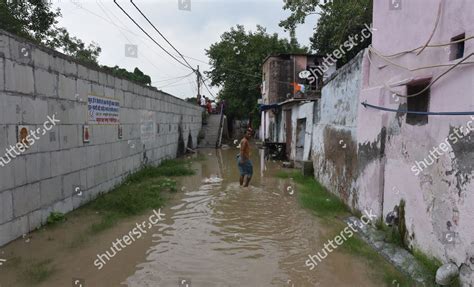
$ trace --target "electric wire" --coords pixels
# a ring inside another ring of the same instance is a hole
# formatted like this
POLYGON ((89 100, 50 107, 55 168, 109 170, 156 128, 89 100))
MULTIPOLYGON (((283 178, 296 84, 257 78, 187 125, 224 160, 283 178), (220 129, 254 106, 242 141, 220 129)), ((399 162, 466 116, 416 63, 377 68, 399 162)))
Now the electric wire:
POLYGON ((206 89, 212 97, 214 99, 216 99, 216 97, 212 92, 206 83, 207 82, 203 82, 206 89))
POLYGON ((167 88, 175 87, 180 86, 189 85, 189 83, 187 82, 183 83, 177 83, 172 85, 168 85, 167 88))
POLYGON ((177 50, 168 40, 156 27, 148 18, 139 8, 133 1, 134 0, 130 0, 130 1, 132 4, 138 11, 147 21, 162 38, 177 52, 190 68, 194 71, 194 69, 184 57, 182 53, 177 50))
MULTIPOLYGON (((414 68, 410 68, 403 65, 401 65, 391 60, 387 57, 380 54, 380 52, 376 50, 373 46, 369 46, 369 50, 381 58, 385 61, 392 65, 408 71, 412 72, 425 69, 428 69, 440 67, 450 67, 458 65, 458 63, 446 64, 441 64, 425 66, 414 68)), ((465 65, 470 64, 474 64, 474 62, 464 62, 461 64, 465 65)))
POLYGON ((191 72, 191 73, 174 82, 170 83, 167 83, 166 85, 158 87, 158 88, 162 88, 167 87, 171 85, 175 84, 185 79, 191 75, 195 73, 193 72, 191 72))
POLYGON ((397 92, 392 90, 387 83, 384 83, 385 88, 393 94, 400 97, 406 98, 415 97, 425 92, 426 91, 444 76, 453 70, 458 66, 462 65, 465 61, 474 55, 474 53, 472 53, 457 63, 453 65, 447 70, 442 73, 433 80, 431 81, 429 85, 419 92, 409 95, 404 95, 400 94, 397 92))
MULTIPOLYGON (((432 48, 441 47, 445 46, 449 46, 462 42, 466 42, 469 40, 470 40, 474 39, 474 36, 470 36, 459 40, 452 41, 447 43, 434 44, 428 45, 425 47, 432 48)), ((407 54, 412 53, 418 50, 423 48, 423 46, 421 46, 413 49, 404 51, 389 55, 382 55, 381 53, 381 56, 388 58, 392 58, 401 56, 407 54)))
POLYGON ((437 16, 436 22, 432 32, 429 38, 425 44, 422 48, 417 54, 417 56, 421 54, 429 44, 431 41, 438 27, 441 16, 442 9, 444 1, 445 0, 438 0, 440 1, 439 4, 437 16))
MULTIPOLYGON (((150 47, 146 42, 141 39, 143 38, 139 35, 114 23, 113 21, 104 10, 100 5, 98 5, 107 17, 109 19, 106 19, 100 15, 99 15, 88 9, 72 1, 72 3, 77 6, 76 7, 81 9, 87 12, 92 15, 93 15, 114 26, 115 26, 122 35, 129 43, 133 43, 133 41, 122 31, 126 31, 135 36, 139 38, 150 50, 154 52, 161 58, 170 63, 167 59, 163 58, 160 54, 156 53, 154 49, 150 48, 150 47)), ((146 59, 152 66, 161 71, 161 68, 160 68, 153 63, 149 58, 144 55, 141 56, 146 59)), ((124 26, 127 26, 121 22, 119 18, 111 11, 108 12, 115 18, 124 26)), ((165 73, 165 75, 169 75, 165 73)))
POLYGON ((143 29, 125 10, 118 4, 116 0, 114 0, 114 2, 120 9, 141 31, 145 34, 159 47, 166 53, 171 57, 177 61, 179 63, 187 68, 193 69, 189 67, 185 64, 183 63, 159 44, 154 38, 150 36, 150 34, 143 29))
POLYGON ((216 99, 216 97, 211 91, 207 84, 202 78, 201 76, 201 80, 205 87, 209 93, 213 98, 214 99, 216 99))
MULTIPOLYGON (((224 67, 221 67, 225 70, 236 72, 241 74, 249 76, 254 77, 261 79, 261 76, 257 75, 248 74, 244 72, 237 70, 232 69, 224 67)), ((203 60, 199 59, 184 55, 186 58, 194 60, 198 62, 203 63, 207 65, 212 66, 212 65, 207 62, 203 60)), ((287 83, 286 81, 285 83, 287 83)), ((209 77, 208 78, 209 80, 209 77)))
POLYGON ((167 79, 163 79, 151 82, 154 83, 165 82, 169 81, 176 80, 188 77, 189 75, 190 74, 182 76, 181 76, 169 78, 167 79))
MULTIPOLYGON (((139 35, 129 30, 122 27, 115 23, 110 16, 111 15, 119 22, 124 26, 127 26, 111 11, 107 12, 100 0, 95 1, 99 7, 107 18, 107 19, 98 14, 97 14, 90 10, 81 6, 75 2, 71 2, 78 8, 82 9, 90 14, 95 16, 116 27, 120 34, 130 43, 134 43, 122 30, 126 31, 138 38, 151 50, 154 51, 146 42, 142 40, 143 38, 139 35)), ((183 75, 185 76, 172 77, 168 79, 159 80, 152 82, 152 84, 160 82, 164 82, 176 79, 184 78, 190 75, 183 75)), ((158 70, 162 71, 154 62, 144 55, 140 55, 145 59, 154 67, 158 70)), ((157 55, 161 57, 158 53, 157 55)))

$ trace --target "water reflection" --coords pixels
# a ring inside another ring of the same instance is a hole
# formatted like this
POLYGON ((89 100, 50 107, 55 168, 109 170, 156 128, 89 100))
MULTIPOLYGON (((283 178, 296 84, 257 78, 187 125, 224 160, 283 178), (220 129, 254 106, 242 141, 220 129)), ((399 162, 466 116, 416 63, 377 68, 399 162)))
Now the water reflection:
POLYGON ((260 173, 255 174, 250 187, 246 188, 240 187, 238 181, 239 176, 235 156, 239 149, 231 148, 227 150, 206 151, 210 158, 205 161, 195 162, 196 176, 184 179, 185 192, 177 197, 165 213, 169 219, 161 224, 159 234, 155 235, 155 244, 148 252, 147 262, 138 265, 135 273, 124 282, 131 286, 177 286, 179 278, 188 278, 194 286, 319 286, 376 286, 367 279, 365 267, 358 265, 357 260, 341 254, 334 254, 312 272, 304 265, 307 255, 320 248, 327 230, 321 227, 312 215, 298 206, 294 184, 289 180, 276 179, 273 174, 278 168, 277 163, 265 162, 264 151, 252 152, 253 161, 260 173), (344 270, 340 270, 339 266, 344 266, 344 270))

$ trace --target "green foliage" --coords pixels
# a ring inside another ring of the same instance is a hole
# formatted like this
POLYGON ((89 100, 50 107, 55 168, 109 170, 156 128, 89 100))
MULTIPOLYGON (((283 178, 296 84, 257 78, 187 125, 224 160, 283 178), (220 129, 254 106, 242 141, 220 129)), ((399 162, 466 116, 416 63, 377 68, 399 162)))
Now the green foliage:
MULTIPOLYGON (((284 8, 291 11, 291 15, 286 19, 280 22, 280 26, 284 27, 285 29, 292 30, 299 24, 304 23, 307 16, 315 14, 320 15, 313 37, 311 39, 311 48, 319 54, 324 55, 330 54, 337 49, 352 36, 356 35, 360 35, 361 31, 365 28, 364 24, 370 25, 372 22, 372 10, 373 0, 334 0, 330 1, 326 4, 321 4, 320 0, 295 0, 291 1, 286 1, 284 8)), ((346 63, 371 43, 371 39, 367 39, 362 43, 355 41, 358 45, 346 53, 338 62, 338 67, 346 63)))
MULTIPOLYGON (((113 226, 122 218, 137 215, 149 209, 153 209, 160 208, 165 201, 161 195, 163 191, 177 192, 176 181, 164 177, 171 176, 182 176, 195 174, 185 160, 165 160, 159 167, 148 166, 129 176, 124 183, 108 193, 104 194, 87 206, 103 215, 100 222, 92 224, 90 230, 92 234, 100 232, 113 226)), ((73 242, 72 246, 77 245, 73 242)))
POLYGON ((434 257, 429 256, 425 254, 419 250, 416 249, 412 251, 412 253, 415 258, 428 272, 429 275, 430 273, 431 280, 434 280, 437 269, 442 266, 442 262, 441 262, 437 259, 434 257))
POLYGON ((81 61, 91 63, 97 63, 97 59, 102 49, 97 44, 93 43, 86 46, 80 39, 71 36, 65 28, 57 27, 57 18, 62 16, 59 10, 53 11, 50 1, 36 0, 17 0, 10 1, 0 0, 0 28, 17 35, 53 49, 58 49, 67 55, 71 56, 81 61))
POLYGON ((177 188, 176 181, 166 178, 158 184, 159 187, 164 190, 168 190, 170 192, 177 192, 177 188))
POLYGON ((51 212, 47 219, 47 225, 54 225, 58 223, 66 221, 66 218, 64 214, 59 212, 51 212))
POLYGON ((402 246, 406 249, 408 246, 408 233, 405 220, 405 201, 401 199, 399 206, 399 214, 398 233, 399 231, 398 237, 401 242, 402 246))
MULTIPOLYGON (((349 214, 349 209, 337 197, 330 193, 318 182, 312 177, 304 177, 301 172, 287 172, 281 171, 275 175, 280 178, 293 179, 299 186, 300 201, 303 206, 313 211, 319 217, 324 218, 329 225, 338 232, 331 232, 328 240, 336 237, 347 225, 339 220, 333 220, 337 216, 344 216, 349 214)), ((364 263, 369 265, 375 272, 368 274, 379 280, 384 282, 386 286, 392 286, 392 282, 397 282, 402 286, 411 286, 414 282, 409 278, 399 272, 380 255, 355 234, 348 238, 341 246, 342 251, 355 255, 362 259, 364 263)))
POLYGON ((47 259, 42 261, 33 263, 29 263, 27 267, 24 269, 23 276, 20 278, 24 281, 30 285, 28 286, 36 285, 44 281, 52 275, 56 270, 51 264, 53 263, 53 259, 47 259))
POLYGON ((40 43, 44 43, 50 39, 54 33, 55 25, 57 22, 56 18, 61 16, 59 10, 53 12, 48 1, 35 0, 13 1, 0 0, 0 27, 7 31, 20 36, 40 43))
POLYGON ((319 6, 322 6, 322 4, 320 5, 321 0, 290 0, 285 2, 283 9, 290 10, 291 14, 288 18, 280 22, 280 26, 288 30, 293 31, 295 30, 298 24, 304 24, 307 17, 311 15, 322 15, 317 12, 319 6))
POLYGON ((212 69, 210 72, 206 72, 212 82, 212 86, 221 86, 222 88, 219 94, 219 98, 226 100, 226 110, 229 118, 255 118, 260 116, 256 112, 257 99, 261 96, 260 88, 261 80, 261 71, 263 62, 266 57, 271 54, 282 53, 305 53, 307 49, 299 46, 294 39, 291 43, 286 39, 279 39, 277 34, 269 35, 264 28, 258 25, 255 32, 245 30, 243 26, 238 25, 229 31, 222 34, 219 42, 213 44, 206 52, 209 58, 212 69))
MULTIPOLYGON (((68 31, 62 27, 57 27, 57 18, 62 16, 59 9, 52 11, 51 1, 41 0, 14 0, 9 3, 5 0, 0 0, 0 28, 14 34, 63 53, 76 59, 81 62, 91 64, 99 67, 98 62, 98 58, 102 50, 97 44, 93 42, 87 46, 82 40, 70 35, 68 31)), ((113 67, 102 66, 101 68, 114 75, 145 85, 151 85, 151 78, 136 67, 133 73, 117 66, 113 67)))
POLYGON ((144 74, 140 69, 136 68, 134 69, 133 73, 126 70, 117 66, 111 67, 106 66, 102 66, 102 69, 115 76, 121 77, 144 85, 151 85, 151 77, 147 75, 144 74))
POLYGON ((97 64, 101 49, 97 44, 93 42, 87 46, 79 39, 75 37, 71 36, 65 28, 57 28, 52 34, 53 38, 47 41, 46 44, 49 48, 60 50, 65 54, 70 56, 82 62, 92 64, 97 64))
POLYGON ((374 272, 374 276, 381 275, 382 279, 385 284, 384 286, 414 286, 413 284, 415 283, 412 279, 399 272, 389 263, 371 247, 356 235, 349 238, 342 246, 344 251, 358 256, 363 259, 368 263, 370 267, 378 272, 374 272), (395 281, 398 285, 394 284, 395 281))
POLYGON ((317 215, 321 217, 331 217, 344 214, 348 212, 348 209, 340 199, 326 190, 323 186, 312 177, 305 177, 299 172, 288 173, 284 172, 279 172, 276 177, 283 178, 291 178, 300 185, 300 200, 303 206, 313 211, 317 215))
POLYGON ((404 243, 399 231, 398 226, 387 226, 386 224, 383 223, 377 226, 378 229, 384 232, 386 242, 394 244, 400 247, 405 248, 404 243))

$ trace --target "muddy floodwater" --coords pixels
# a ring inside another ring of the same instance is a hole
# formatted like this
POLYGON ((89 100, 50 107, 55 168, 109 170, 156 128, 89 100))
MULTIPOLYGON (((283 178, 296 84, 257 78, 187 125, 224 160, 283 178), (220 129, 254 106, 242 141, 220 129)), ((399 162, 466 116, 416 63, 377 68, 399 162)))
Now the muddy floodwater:
POLYGON ((45 263, 54 266, 54 271, 37 286, 75 286, 73 280, 82 280, 85 286, 187 286, 191 287, 232 286, 359 286, 367 287, 383 285, 375 279, 372 269, 360 258, 339 250, 333 252, 311 272, 305 264, 309 254, 314 254, 322 249, 328 237, 334 229, 298 205, 298 187, 289 179, 278 179, 274 175, 280 168, 278 163, 270 161, 262 162, 261 152, 253 148, 254 177, 249 188, 241 188, 238 183, 238 172, 236 162, 237 148, 219 150, 199 150, 206 155, 206 160, 192 161, 196 175, 178 179, 178 190, 160 211, 165 214, 162 220, 148 230, 145 235, 118 253, 100 270, 94 265, 97 255, 109 250, 113 241, 127 234, 140 222, 148 219, 152 212, 122 221, 114 227, 96 235, 90 240, 75 248, 67 245, 88 226, 95 214, 78 214, 70 216, 64 225, 44 231, 35 232, 0 249, 0 257, 12 261, 0 268, 0 287, 23 286, 17 268, 30 262, 45 263))

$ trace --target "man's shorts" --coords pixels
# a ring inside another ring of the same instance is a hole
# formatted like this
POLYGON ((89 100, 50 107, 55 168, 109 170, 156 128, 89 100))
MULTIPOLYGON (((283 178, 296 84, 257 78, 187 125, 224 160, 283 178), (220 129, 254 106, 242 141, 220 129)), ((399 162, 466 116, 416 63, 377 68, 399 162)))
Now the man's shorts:
POLYGON ((237 157, 237 161, 241 177, 246 175, 250 177, 253 175, 253 166, 251 160, 248 160, 243 163, 240 162, 240 158, 239 154, 237 157))

